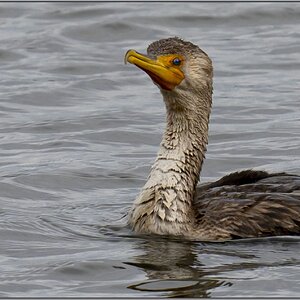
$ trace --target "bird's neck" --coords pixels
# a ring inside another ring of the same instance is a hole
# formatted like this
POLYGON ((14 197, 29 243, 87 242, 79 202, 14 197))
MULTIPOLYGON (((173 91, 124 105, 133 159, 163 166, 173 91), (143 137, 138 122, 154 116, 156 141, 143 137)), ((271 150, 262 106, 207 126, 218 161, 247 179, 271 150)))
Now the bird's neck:
POLYGON ((184 232, 190 230, 195 218, 192 206, 195 191, 205 154, 208 137, 208 124, 210 112, 211 98, 205 99, 196 107, 191 107, 183 110, 174 97, 167 99, 168 95, 164 95, 167 109, 167 124, 156 160, 152 168, 147 182, 143 188, 140 194, 135 201, 129 219, 130 225, 138 232, 163 234, 180 235, 184 232))

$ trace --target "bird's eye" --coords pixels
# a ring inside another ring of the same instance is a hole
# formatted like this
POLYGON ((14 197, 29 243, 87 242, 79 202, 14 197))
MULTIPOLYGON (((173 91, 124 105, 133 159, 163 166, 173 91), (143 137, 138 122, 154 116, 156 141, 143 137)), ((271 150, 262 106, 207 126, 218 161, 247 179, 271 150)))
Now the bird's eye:
POLYGON ((174 60, 172 61, 174 65, 176 65, 177 66, 181 64, 181 60, 178 58, 174 58, 176 59, 172 59, 174 60))

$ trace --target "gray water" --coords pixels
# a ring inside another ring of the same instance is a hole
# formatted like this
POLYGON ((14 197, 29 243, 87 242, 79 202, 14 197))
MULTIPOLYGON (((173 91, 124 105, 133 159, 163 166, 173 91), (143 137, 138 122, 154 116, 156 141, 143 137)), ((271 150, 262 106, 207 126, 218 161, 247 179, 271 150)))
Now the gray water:
POLYGON ((0 3, 0 179, 0 297, 36 296, 61 297, 180 297, 283 296, 295 297, 300 295, 300 238, 287 237, 249 240, 223 243, 194 243, 161 238, 135 236, 126 226, 126 213, 145 181, 156 154, 164 125, 165 109, 158 90, 147 76, 132 65, 123 65, 125 51, 132 48, 143 53, 149 43, 158 39, 176 35, 195 42, 212 57, 215 69, 214 98, 208 151, 201 178, 202 182, 214 180, 231 171, 248 168, 282 171, 300 174, 300 105, 300 3, 294 3, 22 3, 0 3))

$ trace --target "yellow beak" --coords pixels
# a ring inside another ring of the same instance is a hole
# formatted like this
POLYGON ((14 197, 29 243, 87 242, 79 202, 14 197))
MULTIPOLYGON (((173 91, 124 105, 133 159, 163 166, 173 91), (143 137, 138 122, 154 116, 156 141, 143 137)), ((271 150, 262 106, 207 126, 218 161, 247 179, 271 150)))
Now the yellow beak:
POLYGON ((139 53, 134 50, 128 50, 126 54, 124 59, 126 64, 128 62, 135 65, 147 73, 155 83, 159 85, 163 89, 168 90, 172 90, 184 79, 184 75, 180 68, 176 66, 173 66, 169 56, 158 56, 156 60, 151 59, 148 57, 139 53))

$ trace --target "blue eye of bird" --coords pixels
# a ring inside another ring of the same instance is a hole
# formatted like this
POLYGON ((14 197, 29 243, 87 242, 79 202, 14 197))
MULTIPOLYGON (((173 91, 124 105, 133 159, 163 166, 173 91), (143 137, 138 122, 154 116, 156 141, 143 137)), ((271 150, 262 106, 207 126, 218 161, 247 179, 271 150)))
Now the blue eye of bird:
POLYGON ((177 66, 180 65, 181 61, 179 58, 175 58, 174 60, 173 58, 173 64, 177 66))

